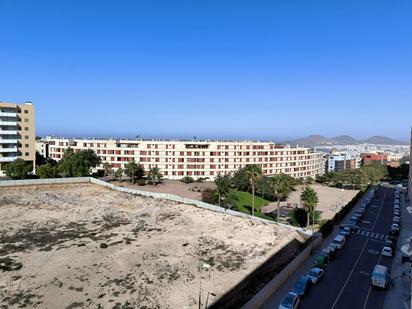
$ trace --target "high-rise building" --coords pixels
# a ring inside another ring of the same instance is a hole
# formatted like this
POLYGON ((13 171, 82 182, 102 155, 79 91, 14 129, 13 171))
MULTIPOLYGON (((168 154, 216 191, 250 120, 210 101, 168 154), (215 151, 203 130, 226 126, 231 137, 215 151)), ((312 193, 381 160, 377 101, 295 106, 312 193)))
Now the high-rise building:
POLYGON ((0 102, 0 174, 4 169, 5 165, 19 158, 31 163, 34 170, 35 166, 35 111, 34 106, 30 103, 21 104, 0 102))
POLYGON ((411 133, 410 148, 410 152, 409 169, 409 176, 408 187, 408 191, 409 199, 411 199, 412 197, 412 169, 411 165, 412 159, 411 161, 412 153, 412 127, 411 129, 411 133))

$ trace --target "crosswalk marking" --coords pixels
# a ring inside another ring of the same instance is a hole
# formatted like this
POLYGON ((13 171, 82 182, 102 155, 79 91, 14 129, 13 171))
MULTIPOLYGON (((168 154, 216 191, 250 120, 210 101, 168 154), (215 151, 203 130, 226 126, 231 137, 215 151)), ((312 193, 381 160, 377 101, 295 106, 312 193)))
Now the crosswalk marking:
POLYGON ((365 230, 358 229, 355 233, 356 234, 362 236, 368 237, 383 241, 383 240, 387 240, 389 238, 387 235, 376 232, 373 232, 365 230))

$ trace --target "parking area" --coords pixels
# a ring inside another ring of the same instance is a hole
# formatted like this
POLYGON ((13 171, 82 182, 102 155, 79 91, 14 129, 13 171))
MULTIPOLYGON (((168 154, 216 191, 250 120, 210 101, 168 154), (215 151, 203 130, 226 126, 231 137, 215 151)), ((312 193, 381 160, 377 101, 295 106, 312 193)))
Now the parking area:
MULTIPOLYGON (((345 242, 334 258, 326 261, 325 275, 301 297, 299 308, 383 308, 387 291, 394 289, 393 280, 387 281, 387 290, 371 286, 371 277, 377 264, 381 265, 390 272, 394 257, 382 255, 382 251, 388 240, 397 239, 390 234, 396 235, 396 230, 392 227, 394 215, 394 208, 396 197, 403 194, 395 193, 396 189, 392 186, 377 186, 372 194, 370 190, 360 201, 344 221, 347 225, 354 216, 361 213, 360 208, 365 207, 363 214, 356 221, 356 225, 352 225, 351 234, 345 237, 345 242)), ((262 308, 277 308, 289 291, 293 290, 296 282, 304 275, 308 274, 315 264, 322 249, 327 247, 340 232, 337 228, 331 237, 325 240, 323 246, 281 287, 262 308)), ((390 250, 384 254, 391 255, 390 250)), ((385 277, 382 282, 386 284, 385 277)), ((324 266, 318 262, 318 266, 324 266)), ((395 257, 400 254, 396 252, 395 257)))

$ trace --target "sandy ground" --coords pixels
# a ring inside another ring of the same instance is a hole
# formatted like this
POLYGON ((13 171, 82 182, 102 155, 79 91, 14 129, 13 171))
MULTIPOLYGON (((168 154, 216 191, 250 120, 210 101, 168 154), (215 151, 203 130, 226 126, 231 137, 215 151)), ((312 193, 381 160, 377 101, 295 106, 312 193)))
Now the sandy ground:
POLYGON ((129 180, 121 182, 115 180, 110 182, 119 186, 133 188, 139 190, 152 192, 156 192, 174 194, 187 198, 201 200, 201 193, 202 189, 207 187, 211 188, 215 188, 214 182, 207 182, 199 183, 195 182, 188 184, 183 183, 177 180, 164 180, 160 183, 155 186, 151 185, 139 186, 136 184, 131 184, 129 180))
MULTIPOLYGON (((345 190, 323 186, 319 184, 313 184, 309 185, 318 193, 319 200, 319 204, 316 208, 321 214, 321 219, 331 219, 340 208, 348 203, 358 192, 358 190, 345 190)), ((281 207, 287 206, 289 202, 290 206, 300 205, 300 195, 304 186, 298 186, 295 191, 291 193, 287 200, 288 201, 281 202, 281 207)), ((277 209, 277 203, 271 203, 265 207, 261 210, 266 213, 271 212, 277 209)))
POLYGON ((201 285, 203 304, 208 292, 214 293, 217 297, 210 297, 209 303, 226 292, 266 259, 277 251, 286 243, 295 238, 301 240, 298 234, 286 228, 215 213, 188 205, 127 194, 92 185, 57 185, 8 188, 0 188, 0 308, 16 307, 65 308, 198 308, 198 298, 201 285))

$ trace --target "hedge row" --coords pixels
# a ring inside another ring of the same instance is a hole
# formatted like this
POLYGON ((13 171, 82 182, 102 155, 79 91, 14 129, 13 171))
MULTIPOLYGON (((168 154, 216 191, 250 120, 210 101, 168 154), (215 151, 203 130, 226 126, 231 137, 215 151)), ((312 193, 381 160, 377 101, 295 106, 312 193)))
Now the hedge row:
POLYGON ((321 225, 319 230, 324 238, 332 232, 335 224, 338 224, 345 216, 345 215, 349 213, 353 207, 354 207, 364 194, 366 192, 367 192, 370 187, 370 184, 367 188, 362 190, 357 193, 351 201, 350 201, 337 213, 335 215, 332 219, 328 220, 321 225))

